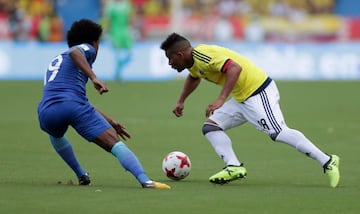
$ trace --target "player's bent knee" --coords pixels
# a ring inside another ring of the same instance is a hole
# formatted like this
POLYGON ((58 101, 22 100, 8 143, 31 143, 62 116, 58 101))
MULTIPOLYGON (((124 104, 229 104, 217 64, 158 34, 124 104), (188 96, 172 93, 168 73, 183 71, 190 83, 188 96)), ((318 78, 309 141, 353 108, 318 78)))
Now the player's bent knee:
POLYGON ((286 126, 283 126, 279 132, 271 133, 270 132, 269 137, 274 141, 278 141, 278 139, 277 139, 280 134, 283 133, 283 134, 290 133, 288 132, 292 130, 286 126))
POLYGON ((98 136, 94 141, 95 143, 107 151, 110 152, 112 148, 120 139, 118 135, 116 134, 115 130, 108 129, 98 136))
POLYGON ((202 132, 204 136, 205 135, 210 132, 215 131, 222 131, 222 129, 216 125, 215 124, 205 123, 204 123, 202 128, 202 132))
POLYGON ((281 133, 271 133, 270 135, 269 133, 269 137, 274 141, 276 141, 277 136, 281 133))

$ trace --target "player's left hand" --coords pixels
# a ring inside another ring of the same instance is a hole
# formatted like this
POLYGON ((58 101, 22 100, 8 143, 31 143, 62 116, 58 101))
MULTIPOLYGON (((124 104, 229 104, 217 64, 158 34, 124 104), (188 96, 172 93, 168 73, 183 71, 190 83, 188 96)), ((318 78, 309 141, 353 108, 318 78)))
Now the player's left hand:
POLYGON ((177 103, 172 112, 173 112, 176 117, 181 117, 183 114, 184 104, 182 103, 177 103))
POLYGON ((111 123, 112 127, 116 130, 117 134, 124 140, 126 141, 126 140, 131 138, 131 136, 125 129, 125 127, 118 122, 116 121, 112 121, 111 123))
POLYGON ((102 94, 108 92, 109 90, 105 82, 102 81, 97 78, 94 78, 92 81, 95 88, 99 93, 100 94, 102 94))

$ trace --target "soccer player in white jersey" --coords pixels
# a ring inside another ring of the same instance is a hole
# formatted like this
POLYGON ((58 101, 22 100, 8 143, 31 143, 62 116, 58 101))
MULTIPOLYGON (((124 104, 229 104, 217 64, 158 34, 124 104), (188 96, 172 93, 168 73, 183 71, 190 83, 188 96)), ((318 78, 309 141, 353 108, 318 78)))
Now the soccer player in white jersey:
POLYGON ((202 127, 202 132, 206 138, 211 144, 218 156, 222 158, 226 165, 224 169, 210 177, 209 181, 213 183, 222 184, 247 176, 247 171, 243 163, 239 161, 232 147, 232 142, 225 131, 248 122, 257 129, 266 133, 273 141, 282 142, 289 145, 317 161, 323 168, 325 173, 329 178, 331 187, 338 187, 340 179, 339 165, 340 159, 337 155, 330 155, 323 152, 317 147, 299 131, 288 127, 285 122, 279 103, 279 93, 275 82, 261 69, 252 62, 246 58, 232 50, 220 46, 212 45, 200 44, 193 47, 188 39, 176 33, 172 33, 161 43, 161 49, 164 50, 170 66, 179 72, 186 69, 190 72, 186 79, 182 90, 173 111, 174 115, 180 118, 183 114, 184 104, 186 99, 198 86, 201 80, 204 79, 220 86, 221 90, 215 100, 206 107, 205 112, 207 118, 202 127))
POLYGON ((131 136, 120 123, 112 119, 90 104, 86 95, 86 83, 91 80, 96 90, 101 94, 108 92, 108 88, 106 84, 98 78, 91 68, 96 58, 98 50, 100 38, 102 33, 102 27, 98 24, 86 19, 82 19, 73 23, 70 29, 67 33, 67 41, 69 49, 55 57, 51 62, 45 74, 44 83, 43 95, 38 107, 38 115, 41 129, 49 135, 50 141, 54 149, 75 173, 79 181, 79 185, 90 185, 89 173, 81 166, 76 157, 70 142, 65 136, 68 127, 72 126, 77 132, 80 135, 89 142, 93 142, 108 152, 113 154, 124 168, 132 174, 144 188, 169 189, 168 185, 151 180, 145 172, 141 164, 134 153, 120 140, 120 136, 124 141, 131 136))

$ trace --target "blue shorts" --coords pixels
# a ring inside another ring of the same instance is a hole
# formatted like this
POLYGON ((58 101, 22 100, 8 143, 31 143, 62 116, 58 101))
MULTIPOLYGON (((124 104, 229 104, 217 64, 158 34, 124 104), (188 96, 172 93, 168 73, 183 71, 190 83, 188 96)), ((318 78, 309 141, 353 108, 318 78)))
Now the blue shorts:
POLYGON ((71 126, 84 138, 90 142, 94 141, 98 136, 106 130, 110 128, 111 126, 100 113, 98 113, 94 107, 90 103, 82 104, 77 102, 69 101, 61 102, 55 103, 38 112, 38 116, 40 124, 41 129, 49 134, 54 137, 58 138, 63 137, 69 126, 71 126))

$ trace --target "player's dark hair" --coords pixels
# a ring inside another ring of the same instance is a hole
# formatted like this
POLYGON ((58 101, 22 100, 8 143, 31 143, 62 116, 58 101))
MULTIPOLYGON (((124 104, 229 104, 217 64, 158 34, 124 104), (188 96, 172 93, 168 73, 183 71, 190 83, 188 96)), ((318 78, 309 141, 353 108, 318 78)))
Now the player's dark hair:
POLYGON ((84 43, 87 43, 91 44, 91 43, 99 40, 103 31, 102 26, 90 20, 86 19, 80 19, 80 20, 73 22, 73 23, 71 27, 67 32, 67 41, 68 47, 70 47, 84 43))
POLYGON ((176 33, 172 33, 163 41, 160 47, 162 50, 167 51, 178 51, 183 50, 191 46, 190 42, 184 37, 176 33))

